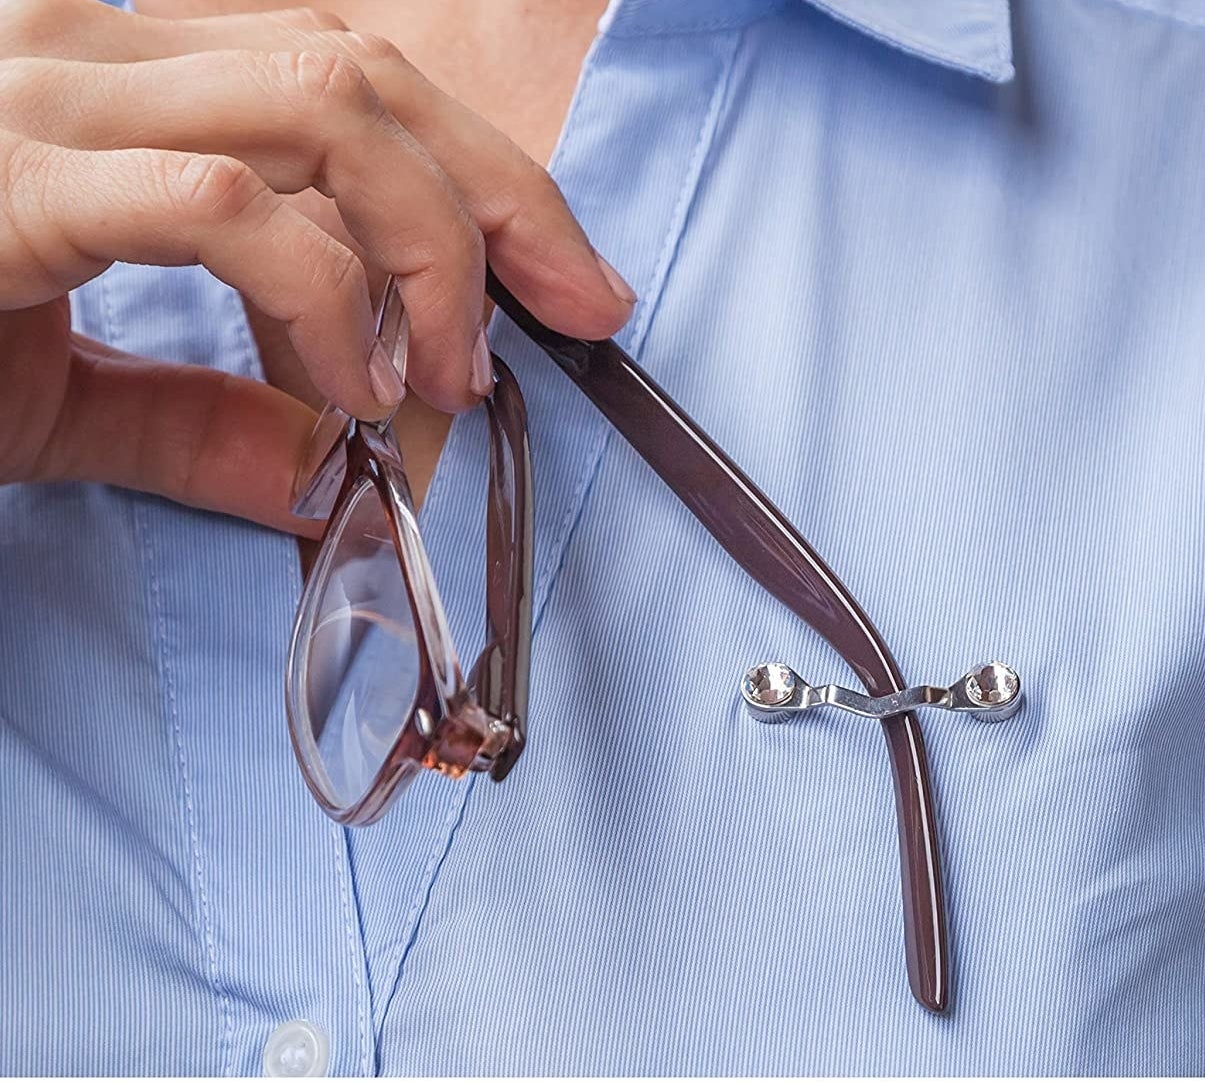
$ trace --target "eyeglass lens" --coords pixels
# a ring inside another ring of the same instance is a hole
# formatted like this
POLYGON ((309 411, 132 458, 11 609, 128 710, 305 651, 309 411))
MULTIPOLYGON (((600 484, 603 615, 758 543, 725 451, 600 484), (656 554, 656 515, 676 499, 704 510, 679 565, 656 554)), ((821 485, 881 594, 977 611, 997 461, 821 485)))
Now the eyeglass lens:
POLYGON ((312 772, 326 790, 327 799, 337 808, 348 808, 367 794, 380 773, 415 703, 422 669, 412 612, 388 521, 375 484, 365 476, 346 498, 314 576, 321 585, 313 600, 298 641, 300 656, 299 686, 304 699, 303 724, 308 725, 312 772))

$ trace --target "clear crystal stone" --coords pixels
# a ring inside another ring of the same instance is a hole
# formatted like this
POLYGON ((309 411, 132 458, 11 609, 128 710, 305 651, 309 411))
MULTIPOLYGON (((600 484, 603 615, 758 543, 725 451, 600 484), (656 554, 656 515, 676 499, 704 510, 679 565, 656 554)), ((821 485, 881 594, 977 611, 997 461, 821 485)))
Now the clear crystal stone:
POLYGON ((796 691, 797 679, 793 671, 787 666, 780 663, 764 663, 749 670, 743 679, 742 689, 746 698, 755 704, 769 707, 782 705, 790 701, 796 691))
POLYGON ((977 704, 994 706, 1007 704, 1016 696, 1020 682, 1015 672, 1006 665, 998 662, 991 662, 974 669, 966 678, 966 689, 968 697, 977 704))

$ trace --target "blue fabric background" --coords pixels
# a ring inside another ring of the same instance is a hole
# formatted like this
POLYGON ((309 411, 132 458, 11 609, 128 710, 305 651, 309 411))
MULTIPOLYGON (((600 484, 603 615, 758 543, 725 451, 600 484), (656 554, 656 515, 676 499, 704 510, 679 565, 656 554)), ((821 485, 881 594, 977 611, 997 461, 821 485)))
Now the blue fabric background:
MULTIPOLYGON (((612 5, 588 59, 552 169, 591 235, 642 296, 623 341, 802 528, 872 614, 910 678, 946 682, 989 655, 1017 666, 1029 690, 1023 712, 995 728, 964 717, 926 716, 947 877, 954 964, 953 1009, 934 1018, 912 1001, 905 980, 894 815, 884 743, 874 724, 834 714, 779 728, 751 722, 739 707, 737 680, 752 661, 779 657, 816 682, 852 680, 832 652, 745 577, 550 365, 504 325, 492 336, 529 397, 537 486, 537 585, 530 749, 505 785, 424 778, 380 826, 350 835, 324 819, 302 786, 287 741, 282 702, 283 661, 300 579, 292 540, 138 495, 78 485, 0 491, 0 1072, 257 1073, 265 1036, 285 1018, 307 1017, 329 1033, 336 1072, 1202 1073, 1205 1064, 1205 759, 1201 689, 1205 682, 1205 20, 1193 3, 1101 0, 825 0, 630 0, 612 5)), ((200 270, 116 267, 74 296, 77 326, 121 348, 259 375, 239 299, 200 270)), ((422 519, 463 655, 481 643, 484 426, 474 414, 456 422, 422 519)))

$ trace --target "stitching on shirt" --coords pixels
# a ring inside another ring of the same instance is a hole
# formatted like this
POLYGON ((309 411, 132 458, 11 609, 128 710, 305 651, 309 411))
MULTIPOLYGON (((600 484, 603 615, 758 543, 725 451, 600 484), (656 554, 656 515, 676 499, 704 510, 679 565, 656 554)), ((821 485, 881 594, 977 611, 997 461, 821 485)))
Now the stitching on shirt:
MULTIPOLYGON (((357 930, 358 919, 351 903, 351 875, 346 831, 335 823, 328 827, 334 850, 335 873, 338 884, 345 932, 352 964, 352 977, 356 992, 357 1027, 360 1045, 360 1069, 364 1075, 374 1074, 375 1046, 369 1036, 365 1006, 372 992, 362 976, 365 960, 357 930)), ((227 295, 233 308, 234 323, 245 361, 241 368, 247 378, 262 379, 262 359, 251 335, 247 313, 240 294, 234 290, 228 290, 227 295)), ((287 590, 290 597, 299 597, 303 587, 296 550, 292 549, 283 563, 287 590)))
MULTIPOLYGON (((843 25, 865 34, 875 40, 917 59, 934 62, 969 75, 988 78, 994 81, 1009 77, 1012 72, 1012 60, 1005 40, 998 36, 989 55, 996 62, 996 66, 968 62, 964 57, 914 35, 886 28, 885 24, 873 19, 855 20, 825 0, 811 0, 818 11, 843 25)), ((722 19, 670 27, 636 28, 629 30, 608 30, 605 36, 616 41, 708 33, 727 30, 742 30, 781 13, 784 4, 774 3, 746 19, 722 19)), ((1109 0, 1123 6, 1144 7, 1151 0, 1109 0)))
POLYGON ((682 188, 671 214, 670 223, 649 284, 650 296, 655 300, 641 310, 631 343, 634 355, 639 356, 658 301, 662 294, 666 278, 684 232, 686 220, 698 189, 703 166, 712 144, 727 93, 735 58, 743 38, 743 33, 733 41, 725 58, 695 146, 692 150, 682 188))
POLYGON ((458 795, 460 799, 453 802, 444 821, 443 844, 434 849, 422 878, 422 885, 406 915, 403 925, 405 932, 400 949, 395 952, 387 972, 393 972, 393 984, 384 1000, 379 1020, 378 1040, 383 1039, 383 1031, 393 1001, 401 986, 406 960, 417 937, 442 867, 452 848, 456 833, 464 817, 468 801, 477 780, 476 776, 470 776, 458 795))
POLYGON ((355 918, 349 894, 349 877, 346 831, 333 823, 329 828, 334 850, 334 859, 348 947, 353 964, 352 976, 356 991, 357 1009, 357 1027, 361 1049, 360 1066, 363 1075, 375 1075, 376 1048, 369 1036, 365 1006, 367 996, 365 983, 359 972, 366 962, 356 934, 355 918))
MULTIPOLYGON (((575 486, 566 507, 566 511, 553 536, 554 542, 546 551, 552 554, 541 559, 534 573, 532 624, 533 635, 537 627, 547 589, 555 579, 564 560, 566 539, 571 536, 580 515, 585 493, 589 490, 598 468, 598 457, 605 447, 607 426, 603 424, 599 435, 589 449, 589 453, 595 464, 589 475, 581 478, 575 486)), ((583 64, 582 74, 570 104, 561 132, 549 161, 548 170, 553 175, 562 156, 568 134, 572 129, 585 94, 587 83, 594 70, 595 56, 605 40, 601 36, 592 45, 583 64)))
POLYGON ((546 549, 549 554, 542 563, 537 575, 534 590, 532 618, 533 633, 538 624, 542 610, 565 558, 568 545, 582 514, 587 495, 597 476, 609 436, 609 426, 604 424, 588 450, 588 459, 592 464, 591 468, 583 474, 574 487, 554 536, 553 543, 546 549))
POLYGON ((1153 0, 1100 0, 1121 8, 1134 11, 1144 15, 1177 23, 1195 30, 1205 29, 1205 17, 1196 18, 1176 12, 1167 11, 1158 6, 1153 0))
MULTIPOLYGON (((147 570, 147 594, 156 634, 156 657, 164 698, 164 707, 170 722, 189 846, 194 890, 195 919, 198 923, 211 986, 219 1001, 223 1028, 223 1045, 220 1051, 224 1076, 232 1073, 232 1051, 233 1017, 229 992, 219 976, 219 964, 193 803, 191 781, 187 766, 173 672, 168 656, 168 631, 162 604, 162 594, 156 568, 156 557, 145 503, 140 502, 130 505, 136 540, 142 551, 147 570)), ((121 350, 128 344, 122 340, 111 293, 109 273, 99 278, 106 343, 121 350)))
POLYGON ((138 504, 133 509, 136 533, 147 564, 148 592, 156 630, 158 660, 166 707, 170 723, 192 860, 192 872, 195 885, 204 945, 213 988, 220 1001, 223 1020, 223 1074, 232 1074, 231 1064, 233 1019, 229 993, 219 976, 219 964, 193 800, 191 779, 188 767, 176 693, 174 671, 169 658, 168 633, 159 578, 155 570, 156 556, 145 506, 138 504))
MULTIPOLYGON (((595 55, 604 40, 604 36, 599 36, 591 45, 582 63, 582 72, 566 113, 565 120, 549 159, 548 172, 553 175, 563 152, 566 135, 572 127, 584 96, 583 91, 592 69, 595 55)), ((429 483, 424 506, 433 505, 448 483, 449 468, 444 465, 449 455, 441 454, 436 463, 435 471, 429 483)), ((455 416, 446 441, 448 445, 463 424, 467 423, 471 414, 466 412, 455 416)), ((503 317, 499 309, 495 308, 490 317, 490 327, 503 317)))
MULTIPOLYGON (((702 172, 702 168, 712 144, 727 93, 736 56, 744 37, 744 30, 733 36, 727 55, 722 58, 720 71, 694 147, 691 152, 680 191, 672 209, 664 240, 643 294, 648 300, 641 303, 630 343, 630 351, 635 360, 640 358, 644 342, 680 241, 702 172)), ((566 559, 569 546, 583 515, 588 494, 600 473, 603 458, 612 435, 611 425, 603 424, 591 451, 593 465, 576 487, 551 551, 555 554, 556 564, 550 571, 542 571, 542 581, 537 584, 533 601, 533 628, 538 626, 544 608, 566 559)))
MULTIPOLYGON (((382 1000, 380 1010, 373 1009, 373 1038, 377 1046, 382 1041, 391 1006, 401 987, 404 967, 410 951, 417 938, 438 875, 454 843, 456 831, 463 817, 473 778, 465 787, 448 785, 447 812, 443 821, 444 830, 432 847, 430 856, 403 924, 406 931, 384 972, 393 974, 391 987, 382 1000)), ((463 438, 464 426, 472 422, 472 412, 465 412, 454 417, 445 445, 445 453, 439 456, 423 506, 434 506, 447 486, 452 472, 447 448, 458 438, 463 438)), ((381 1070, 375 1065, 376 1051, 374 1047, 374 1069, 364 1073, 377 1075, 381 1070)), ((496 310, 490 320, 499 318, 496 310)))

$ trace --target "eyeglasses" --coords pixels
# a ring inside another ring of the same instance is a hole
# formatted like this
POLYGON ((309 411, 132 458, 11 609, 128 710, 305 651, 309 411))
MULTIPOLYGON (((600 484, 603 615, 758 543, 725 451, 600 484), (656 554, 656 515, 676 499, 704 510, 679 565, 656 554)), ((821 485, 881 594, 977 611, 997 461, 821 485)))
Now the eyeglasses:
MULTIPOLYGON (((402 787, 425 767, 455 776, 487 769, 497 781, 506 775, 523 748, 531 627, 532 510, 529 455, 522 397, 510 371, 494 356, 497 384, 486 405, 490 428, 490 488, 487 533, 487 646, 466 682, 462 678, 415 518, 399 451, 387 424, 368 425, 328 408, 322 415, 295 492, 297 513, 330 521, 300 604, 290 652, 286 699, 295 751, 308 784, 324 809, 340 822, 360 825, 381 816, 402 787)), ((906 961, 911 990, 922 1006, 940 1013, 949 1003, 949 959, 940 857, 927 758, 915 709, 926 706, 979 713, 992 719, 1010 715, 1020 704, 1020 681, 1012 670, 996 662, 977 667, 951 688, 906 687, 898 666, 864 610, 803 537, 740 469, 613 340, 585 341, 560 334, 538 322, 488 270, 486 291, 500 309, 570 378, 723 547, 757 582, 829 642, 863 682, 868 695, 829 685, 813 688, 787 666, 776 662, 753 667, 740 684, 745 703, 762 720, 776 720, 824 704, 880 720, 893 772, 901 866, 906 961)), ((405 317, 391 283, 382 307, 377 344, 390 358, 404 355, 405 317)))
MULTIPOLYGON (((490 433, 487 537, 486 646, 465 680, 417 524, 411 494, 390 418, 376 424, 361 422, 328 405, 319 420, 294 488, 294 513, 329 521, 297 612, 287 666, 286 703, 293 745, 308 786, 324 810, 339 823, 364 826, 380 817, 404 787, 424 768, 457 778, 469 771, 489 771, 497 781, 505 777, 523 751, 531 632, 532 531, 531 473, 524 404, 516 380, 503 362, 494 356, 495 389, 486 402, 490 433)), ((404 375, 409 325, 392 277, 381 303, 374 346, 404 375)))

